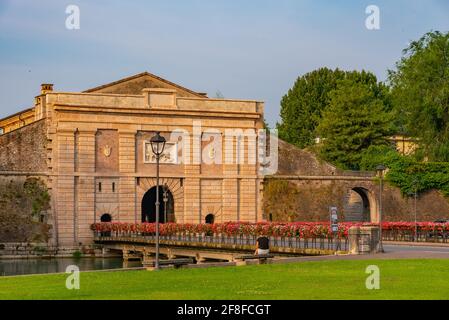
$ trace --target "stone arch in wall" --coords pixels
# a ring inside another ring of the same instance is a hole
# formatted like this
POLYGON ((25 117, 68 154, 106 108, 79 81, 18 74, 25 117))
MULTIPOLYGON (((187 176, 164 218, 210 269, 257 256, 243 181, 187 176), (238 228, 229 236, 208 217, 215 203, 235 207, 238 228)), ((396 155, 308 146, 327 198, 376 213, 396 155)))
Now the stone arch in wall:
MULTIPOLYGON (((161 223, 174 222, 174 199, 172 194, 169 188, 165 186, 159 186, 159 222, 161 223)), ((141 222, 145 222, 152 223, 156 222, 156 209, 157 191, 157 187, 153 185, 144 195, 142 199, 141 210, 141 222)))
MULTIPOLYGON (((103 213, 100 218, 100 222, 102 222, 107 223, 112 222, 112 216, 108 213, 103 213)), ((101 231, 101 236, 111 236, 111 231, 103 231, 102 233, 101 231)))
MULTIPOLYGON (((173 222, 182 223, 184 218, 184 197, 183 184, 182 179, 178 178, 159 178, 160 194, 160 202, 162 205, 163 199, 161 193, 162 187, 166 185, 171 195, 173 202, 173 211, 172 215, 168 221, 173 222)), ((151 190, 154 187, 156 187, 156 178, 138 178, 137 183, 136 207, 139 214, 142 210, 143 199, 147 193, 147 197, 151 196, 147 192, 151 190)), ((137 218, 137 222, 142 222, 140 213, 137 218)), ((163 214, 163 207, 161 204, 161 210, 160 214, 163 214)))
POLYGON ((96 206, 96 222, 100 222, 101 221, 101 217, 105 214, 109 214, 111 217, 112 221, 118 221, 118 213, 119 207, 117 203, 97 203, 96 206))
POLYGON ((207 214, 205 218, 205 223, 208 224, 214 224, 215 222, 215 215, 210 213, 211 214, 207 214))
POLYGON ((103 222, 112 222, 112 216, 110 214, 106 213, 104 214, 102 214, 100 218, 100 221, 103 222))
POLYGON ((367 188, 362 186, 355 186, 350 188, 345 196, 343 210, 345 218, 345 221, 354 222, 377 222, 377 203, 376 198, 374 193, 367 188))

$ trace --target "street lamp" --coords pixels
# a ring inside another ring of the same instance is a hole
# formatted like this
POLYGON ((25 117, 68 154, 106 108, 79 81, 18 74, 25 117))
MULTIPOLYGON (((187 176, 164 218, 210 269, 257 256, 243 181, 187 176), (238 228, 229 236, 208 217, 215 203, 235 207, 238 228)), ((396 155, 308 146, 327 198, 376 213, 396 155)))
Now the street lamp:
POLYGON ((379 176, 380 180, 379 204, 378 216, 379 224, 379 252, 384 252, 382 241, 382 203, 383 183, 383 175, 386 168, 384 165, 379 165, 375 168, 379 176))
POLYGON ((414 237, 416 243, 418 241, 417 219, 417 205, 418 187, 419 182, 416 178, 413 182, 414 188, 414 211, 415 229, 415 235, 414 237))
POLYGON ((155 270, 159 270, 159 211, 160 207, 159 196, 159 167, 160 157, 162 154, 165 146, 166 140, 163 136, 160 135, 160 132, 156 132, 156 133, 150 140, 152 151, 156 158, 157 167, 156 172, 156 204, 155 202, 156 208, 156 251, 155 270))
POLYGON ((164 211, 164 223, 167 223, 167 211, 168 193, 168 187, 166 183, 163 188, 163 193, 164 211))

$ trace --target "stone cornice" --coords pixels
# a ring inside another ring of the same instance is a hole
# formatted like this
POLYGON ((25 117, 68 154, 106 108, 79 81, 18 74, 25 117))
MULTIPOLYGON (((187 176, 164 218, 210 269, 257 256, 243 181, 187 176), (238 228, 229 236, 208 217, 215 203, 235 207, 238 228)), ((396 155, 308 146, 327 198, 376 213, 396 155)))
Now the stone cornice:
POLYGON ((117 129, 119 135, 129 135, 133 136, 137 134, 138 131, 133 129, 124 129, 118 128, 120 129, 117 129))
MULTIPOLYGON (((47 175, 65 177, 84 177, 107 178, 156 178, 155 175, 142 174, 138 173, 101 173, 99 172, 95 173, 74 172, 70 173, 57 173, 45 174, 47 175)), ((174 175, 172 174, 160 174, 160 178, 181 179, 202 179, 206 180, 208 179, 212 180, 217 179, 263 179, 263 177, 255 175, 245 175, 229 174, 223 175, 213 175, 191 174, 193 175, 179 174, 174 175)))
POLYGON ((300 176, 292 175, 275 175, 273 176, 267 176, 263 177, 266 179, 283 180, 349 180, 368 181, 372 181, 376 179, 376 177, 374 176, 312 176, 298 175, 300 176))
POLYGON ((77 130, 76 128, 56 128, 56 133, 60 135, 74 135, 77 130))
POLYGON ((196 110, 188 110, 153 108, 149 109, 145 108, 118 108, 114 106, 104 107, 106 106, 83 106, 67 104, 55 104, 54 109, 59 112, 71 112, 90 113, 99 114, 97 113, 112 114, 150 116, 174 116, 197 117, 210 117, 244 119, 257 120, 261 118, 261 114, 254 112, 239 112, 222 110, 224 111, 196 110))
POLYGON ((12 171, 0 171, 0 176, 48 176, 52 173, 46 172, 30 172, 12 171))
POLYGON ((74 130, 80 134, 86 134, 95 135, 97 133, 97 129, 90 129, 79 127, 81 128, 76 128, 78 129, 74 130))

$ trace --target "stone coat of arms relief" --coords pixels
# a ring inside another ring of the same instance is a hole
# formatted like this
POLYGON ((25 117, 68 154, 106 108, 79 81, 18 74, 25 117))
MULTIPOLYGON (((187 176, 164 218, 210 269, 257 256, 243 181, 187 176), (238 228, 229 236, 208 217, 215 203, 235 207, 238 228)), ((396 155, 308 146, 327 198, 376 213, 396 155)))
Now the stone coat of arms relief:
POLYGON ((112 151, 112 147, 108 145, 107 145, 102 148, 102 149, 104 156, 109 157, 110 157, 112 151))

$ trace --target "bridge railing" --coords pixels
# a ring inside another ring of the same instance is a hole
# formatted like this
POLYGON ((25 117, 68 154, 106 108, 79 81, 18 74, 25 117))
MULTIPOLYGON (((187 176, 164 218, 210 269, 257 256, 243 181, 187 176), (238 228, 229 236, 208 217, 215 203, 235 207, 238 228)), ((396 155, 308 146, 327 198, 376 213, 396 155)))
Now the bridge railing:
MULTIPOLYGON (((207 247, 207 244, 229 245, 241 247, 240 248, 249 246, 255 249, 257 236, 251 235, 203 234, 187 233, 177 233, 179 234, 160 235, 159 239, 162 244, 167 243, 174 245, 177 243, 190 244, 196 246, 207 247)), ((281 252, 283 248, 302 249, 330 250, 335 251, 347 251, 349 244, 347 238, 322 236, 324 237, 282 237, 270 236, 270 249, 281 252)), ((154 233, 150 233, 126 231, 105 231, 107 232, 94 231, 95 238, 100 241, 103 239, 111 240, 130 239, 135 239, 135 242, 156 242, 156 237, 154 233)))
POLYGON ((406 230, 408 231, 398 230, 383 230, 383 235, 382 239, 385 241, 393 241, 416 242, 422 242, 445 243, 449 243, 449 231, 429 231, 419 230, 415 236, 415 231, 406 230))
POLYGON ((374 171, 360 171, 348 170, 344 170, 346 171, 341 171, 340 174, 342 176, 347 176, 364 177, 374 177, 376 176, 376 172, 374 171))

